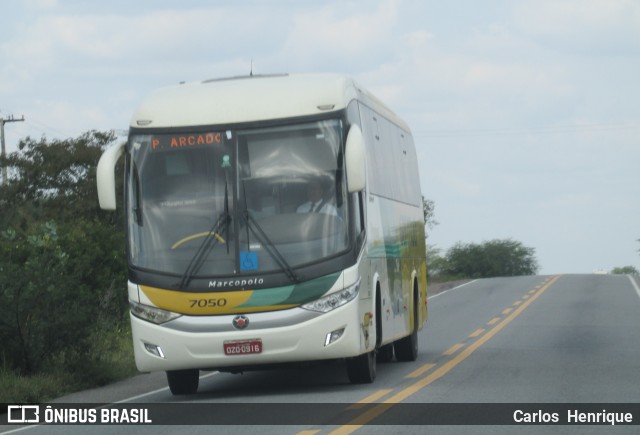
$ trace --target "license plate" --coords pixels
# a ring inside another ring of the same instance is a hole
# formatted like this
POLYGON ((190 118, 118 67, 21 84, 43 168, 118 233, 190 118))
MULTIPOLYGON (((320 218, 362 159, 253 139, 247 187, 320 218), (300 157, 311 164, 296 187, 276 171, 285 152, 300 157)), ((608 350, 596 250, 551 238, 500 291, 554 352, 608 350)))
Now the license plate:
POLYGON ((250 340, 226 341, 223 344, 225 356, 226 355, 230 356, 237 355, 258 354, 261 353, 263 348, 261 339, 252 339, 250 340))

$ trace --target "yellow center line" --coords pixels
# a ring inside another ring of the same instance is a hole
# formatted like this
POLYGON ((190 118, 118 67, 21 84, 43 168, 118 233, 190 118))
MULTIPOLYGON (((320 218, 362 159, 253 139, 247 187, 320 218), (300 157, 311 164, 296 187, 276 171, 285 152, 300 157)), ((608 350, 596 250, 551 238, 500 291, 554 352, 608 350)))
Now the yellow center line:
POLYGON ((436 366, 436 364, 430 363, 428 363, 406 376, 404 377, 407 378, 416 378, 420 376, 426 372, 427 371, 436 366))
POLYGON ((505 315, 509 314, 512 310, 512 308, 508 308, 502 311, 503 316, 504 315, 505 315))
POLYGON ((470 333, 469 338, 474 338, 478 336, 484 332, 486 330, 483 328, 479 328, 481 329, 478 329, 471 334, 470 333))
POLYGON ((451 355, 457 351, 461 348, 464 347, 464 344, 460 343, 453 346, 442 354, 445 355, 451 355))
POLYGON ((472 354, 518 316, 546 290, 554 284, 561 276, 555 276, 536 292, 533 296, 497 325, 476 341, 472 343, 461 352, 442 365, 425 377, 417 381, 413 384, 400 391, 383 402, 364 412, 346 425, 340 427, 330 433, 330 435, 347 435, 354 432, 388 410, 396 404, 401 402, 412 395, 444 376, 472 354))
POLYGON ((394 390, 391 389, 381 389, 368 396, 361 400, 353 404, 346 408, 348 410, 359 409, 368 404, 376 402, 379 399, 387 395, 394 390))
POLYGON ((522 298, 522 299, 526 299, 525 300, 530 298, 532 296, 528 295, 524 295, 522 298))
POLYGON ((522 304, 523 301, 521 300, 519 300, 515 302, 514 301, 513 306, 517 306, 521 304, 522 304))
POLYGON ((489 321, 488 324, 489 325, 493 325, 501 320, 499 317, 495 317, 489 321))

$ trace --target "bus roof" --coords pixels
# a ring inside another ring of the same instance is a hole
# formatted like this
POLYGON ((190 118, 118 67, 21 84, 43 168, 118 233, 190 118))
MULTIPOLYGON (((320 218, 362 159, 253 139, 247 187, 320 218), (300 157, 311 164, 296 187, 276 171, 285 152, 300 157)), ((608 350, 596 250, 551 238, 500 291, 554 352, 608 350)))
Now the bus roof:
POLYGON ((332 74, 279 74, 277 75, 257 75, 208 80, 177 85, 158 89, 147 96, 138 107, 131 120, 131 126, 138 128, 153 128, 243 123, 311 115, 344 109, 352 100, 358 99, 409 132, 408 126, 380 101, 347 76, 332 74))

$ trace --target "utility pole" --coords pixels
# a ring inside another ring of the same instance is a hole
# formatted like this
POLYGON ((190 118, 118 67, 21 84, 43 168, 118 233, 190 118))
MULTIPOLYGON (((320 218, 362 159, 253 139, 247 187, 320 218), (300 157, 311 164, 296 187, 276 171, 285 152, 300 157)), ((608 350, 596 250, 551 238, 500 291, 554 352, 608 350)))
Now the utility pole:
MULTIPOLYGON (((5 139, 4 128, 5 123, 16 122, 20 122, 25 120, 24 115, 19 119, 13 117, 15 116, 11 115, 6 119, 0 117, 0 133, 1 151, 1 155, 3 159, 6 157, 5 139)), ((6 165, 7 164, 3 163, 2 168, 2 183, 3 185, 7 183, 8 177, 6 165)))

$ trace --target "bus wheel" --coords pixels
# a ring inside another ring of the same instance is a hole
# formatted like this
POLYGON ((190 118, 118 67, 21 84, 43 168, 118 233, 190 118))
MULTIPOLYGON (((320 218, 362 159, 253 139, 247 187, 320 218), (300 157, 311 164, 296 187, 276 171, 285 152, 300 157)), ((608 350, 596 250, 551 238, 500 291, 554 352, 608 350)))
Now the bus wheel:
POLYGON ((351 383, 356 384, 362 384, 371 383, 375 380, 376 374, 376 350, 354 357, 346 359, 346 364, 348 377, 351 383))
POLYGON ((417 303, 414 302, 414 325, 413 330, 410 335, 394 342, 394 348, 397 361, 406 362, 416 361, 418 354, 418 320, 417 303))
POLYGON ((418 345, 417 328, 415 328, 410 335, 394 342, 394 348, 397 360, 401 362, 409 362, 417 360, 418 350, 418 345))
POLYGON ((384 363, 388 363, 392 361, 393 359, 394 351, 394 347, 393 343, 390 343, 379 348, 377 352, 377 362, 384 363))
POLYGON ((197 392, 199 381, 199 370, 195 369, 190 369, 186 370, 167 371, 166 374, 170 390, 173 395, 182 395, 193 394, 197 392))

